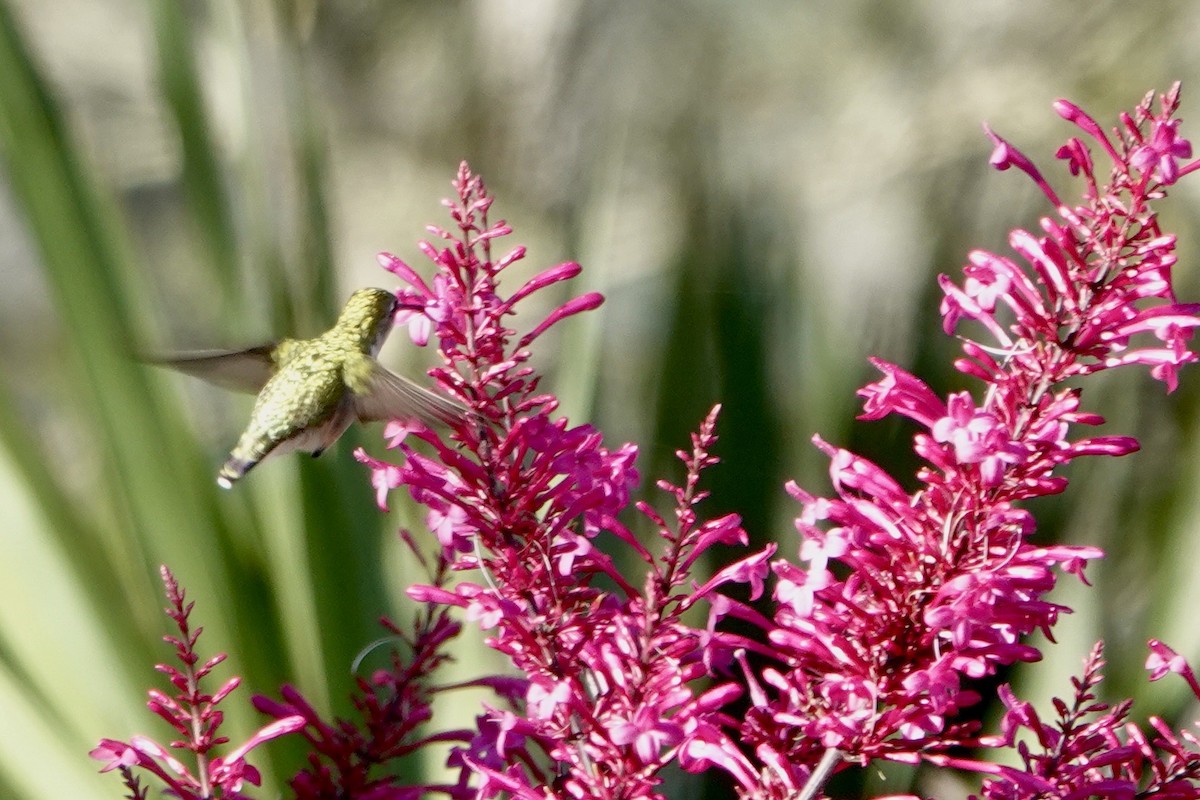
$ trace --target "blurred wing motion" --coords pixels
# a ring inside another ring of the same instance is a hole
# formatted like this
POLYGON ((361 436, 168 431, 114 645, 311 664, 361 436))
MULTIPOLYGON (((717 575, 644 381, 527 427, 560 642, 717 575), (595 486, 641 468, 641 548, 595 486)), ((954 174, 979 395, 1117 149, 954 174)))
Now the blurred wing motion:
POLYGON ((351 392, 356 417, 363 422, 399 419, 416 419, 428 425, 436 423, 451 424, 462 421, 468 414, 467 409, 388 370, 373 359, 364 356, 361 362, 347 369, 347 377, 354 376, 356 380, 346 380, 351 392))
POLYGON ((218 350, 199 351, 173 355, 169 357, 153 357, 142 359, 147 363, 158 366, 164 366, 201 379, 224 388, 247 393, 257 394, 276 371, 278 365, 272 356, 284 343, 267 344, 243 350, 228 351, 218 350))

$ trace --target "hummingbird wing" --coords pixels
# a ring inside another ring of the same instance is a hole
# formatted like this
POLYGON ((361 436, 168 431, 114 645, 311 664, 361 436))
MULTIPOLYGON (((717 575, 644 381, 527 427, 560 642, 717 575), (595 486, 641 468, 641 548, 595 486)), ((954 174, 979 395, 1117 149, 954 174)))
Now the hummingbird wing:
POLYGON ((346 365, 346 385, 350 390, 357 418, 362 422, 398 419, 416 419, 427 424, 438 422, 448 424, 462 420, 468 413, 466 409, 454 402, 422 387, 410 380, 389 371, 369 356, 361 355, 346 365))
POLYGON ((277 369, 277 363, 273 356, 288 340, 278 343, 270 343, 242 350, 212 350, 183 353, 161 358, 157 357, 144 359, 147 363, 168 367, 228 389, 255 394, 259 392, 277 369))

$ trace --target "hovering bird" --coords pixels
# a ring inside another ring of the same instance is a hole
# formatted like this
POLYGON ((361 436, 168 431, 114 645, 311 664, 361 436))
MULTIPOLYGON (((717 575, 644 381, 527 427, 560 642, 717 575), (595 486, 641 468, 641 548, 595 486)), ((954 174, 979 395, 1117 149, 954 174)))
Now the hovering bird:
POLYGON ((205 351, 152 360, 157 363, 225 387, 257 394, 249 423, 216 476, 218 485, 227 489, 270 454, 299 450, 317 456, 335 442, 355 420, 362 422, 395 419, 450 423, 463 419, 466 409, 384 368, 374 359, 391 329, 398 300, 392 292, 370 287, 353 292, 332 328, 313 339, 287 339, 239 351, 205 351))

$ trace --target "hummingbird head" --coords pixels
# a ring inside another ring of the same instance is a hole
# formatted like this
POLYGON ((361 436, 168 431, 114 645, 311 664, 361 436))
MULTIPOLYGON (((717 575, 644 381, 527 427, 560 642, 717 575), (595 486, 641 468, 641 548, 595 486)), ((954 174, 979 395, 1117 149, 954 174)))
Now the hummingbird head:
POLYGON ((393 317, 398 301, 392 292, 376 288, 367 288, 355 291, 344 306, 335 325, 335 330, 351 339, 358 348, 375 356, 393 325, 393 317))

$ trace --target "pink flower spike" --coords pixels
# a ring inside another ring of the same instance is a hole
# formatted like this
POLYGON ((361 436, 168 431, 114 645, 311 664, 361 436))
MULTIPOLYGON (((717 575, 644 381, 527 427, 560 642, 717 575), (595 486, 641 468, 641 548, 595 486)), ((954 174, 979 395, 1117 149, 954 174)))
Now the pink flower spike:
MULTIPOLYGON (((1144 364, 1173 388, 1200 319, 1200 307, 1178 305, 1171 286, 1176 244, 1149 208, 1165 194, 1155 181, 1186 173, 1191 150, 1174 119, 1174 95, 1159 107, 1145 101, 1108 134, 1070 103, 1055 109, 1078 126, 1060 152, 1084 200, 1065 208, 1031 159, 988 129, 994 166, 1024 173, 1054 205, 1041 220, 1011 234, 1007 256, 973 249, 957 278, 939 277, 944 328, 962 344, 956 365, 981 383, 938 390, 897 365, 874 359, 880 374, 860 390, 863 420, 906 416, 912 471, 894 474, 862 455, 812 437, 830 467, 826 497, 785 484, 796 505, 792 545, 749 550, 740 517, 710 500, 702 479, 717 462, 716 407, 677 453, 682 477, 645 481, 663 495, 640 501, 636 445, 614 446, 595 426, 560 416, 553 377, 538 373, 533 347, 551 326, 604 300, 592 291, 535 314, 527 300, 548 295, 581 271, 573 261, 532 270, 509 289, 507 268, 526 254, 498 243, 510 226, 491 217, 492 197, 464 164, 454 179, 449 222, 418 247, 432 260, 423 279, 399 259, 382 253, 379 264, 396 276, 401 309, 392 322, 438 350, 430 378, 472 410, 465 424, 416 428, 392 421, 382 432, 389 449, 382 461, 357 450, 382 508, 400 487, 421 507, 423 523, 404 539, 428 573, 407 595, 423 605, 410 626, 387 624, 400 647, 361 670, 353 708, 363 719, 325 721, 293 687, 280 689, 281 701, 255 704, 275 721, 226 754, 205 700, 226 692, 186 692, 215 662, 192 653, 193 631, 183 624, 172 642, 185 666, 164 669, 179 693, 152 695, 152 708, 182 733, 182 750, 197 755, 194 779, 135 747, 105 740, 93 754, 108 770, 144 770, 180 798, 233 797, 259 774, 245 761, 253 746, 292 730, 309 745, 309 764, 289 784, 298 800, 347 796, 370 800, 413 800, 434 794, 456 800, 659 800, 669 790, 664 769, 725 770, 739 800, 792 800, 832 795, 825 781, 843 769, 867 770, 882 762, 975 769, 981 800, 1191 798, 1200 784, 1200 737, 1152 720, 1144 731, 1129 720, 1127 703, 1100 704, 1098 649, 1053 718, 1044 720, 1005 687, 997 691, 1008 712, 991 728, 974 711, 1005 666, 1038 660, 1065 608, 1051 592, 1101 554, 1097 548, 1041 544, 1033 514, 1041 497, 1066 489, 1065 467, 1081 455, 1121 455, 1136 449, 1136 440, 1079 428, 1103 422, 1081 404, 1087 375, 1121 363, 1144 364), (436 671, 450 657, 434 646, 467 629, 507 662, 506 679, 484 674, 447 686, 436 671), (446 729, 430 707, 432 695, 469 686, 497 692, 469 730, 446 729), (448 749, 452 778, 436 786, 400 784, 408 775, 393 759, 427 755, 426 744, 448 749), (1119 162, 1098 180, 1089 147, 1102 146, 1119 162), (1004 766, 955 756, 1003 747, 1004 766)), ((1178 655, 1153 643, 1147 666, 1156 677, 1179 671, 1200 691, 1178 655)), ((168 613, 186 618, 181 594, 168 613)))
MULTIPOLYGON (((909 486, 860 456, 813 439, 829 459, 834 492, 825 498, 787 486, 803 507, 794 524, 801 538, 800 562, 774 561, 773 619, 766 636, 778 653, 775 665, 757 668, 760 689, 737 728, 762 777, 755 798, 796 797, 784 787, 804 786, 804 797, 823 796, 822 764, 868 764, 873 760, 964 766, 988 775, 978 796, 987 800, 1028 800, 1034 796, 1127 798, 1152 792, 1193 798, 1200 775, 1195 749, 1200 739, 1151 720, 1151 739, 1126 719, 1130 705, 1097 703, 1101 654, 1094 650, 1073 699, 1055 702, 1058 719, 1048 723, 1005 693, 1004 737, 982 736, 959 712, 980 700, 973 683, 1012 663, 1037 661, 1042 653, 1027 635, 1039 630, 1048 636, 1066 608, 1046 599, 1063 572, 1083 579, 1083 566, 1102 554, 1096 548, 1036 546, 1034 519, 1023 503, 1067 487, 1059 468, 1082 455, 1122 456, 1138 446, 1130 436, 1078 437, 1074 426, 1099 424, 1099 416, 1082 409, 1074 380, 1113 365, 1143 362, 1172 388, 1180 366, 1196 358, 1187 347, 1200 313, 1177 304, 1170 284, 1175 244, 1149 208, 1163 194, 1142 174, 1131 181, 1127 162, 1136 154, 1144 168, 1169 180, 1175 158, 1189 157, 1173 120, 1176 98, 1171 95, 1158 115, 1148 101, 1122 120, 1122 130, 1111 141, 1090 118, 1064 102, 1055 109, 1103 144, 1118 162, 1104 186, 1097 181, 1088 149, 1076 138, 1059 152, 1084 182, 1083 205, 1065 208, 1032 162, 992 131, 994 166, 1025 171, 1056 208, 1039 223, 1044 236, 1018 229, 1009 239, 1020 259, 973 251, 959 280, 942 279, 945 329, 968 319, 986 327, 996 342, 964 341, 959 367, 985 384, 979 393, 954 392, 944 403, 915 378, 883 366, 887 378, 863 389, 869 420, 897 411, 927 426, 913 437, 915 454, 925 460, 909 486), (1023 735, 1011 767, 946 756, 956 747, 1018 747, 1017 728, 1023 735), (1158 337, 1161 347, 1138 347, 1146 333, 1158 337)), ((1161 650, 1148 663, 1158 674, 1184 666, 1161 650)))

